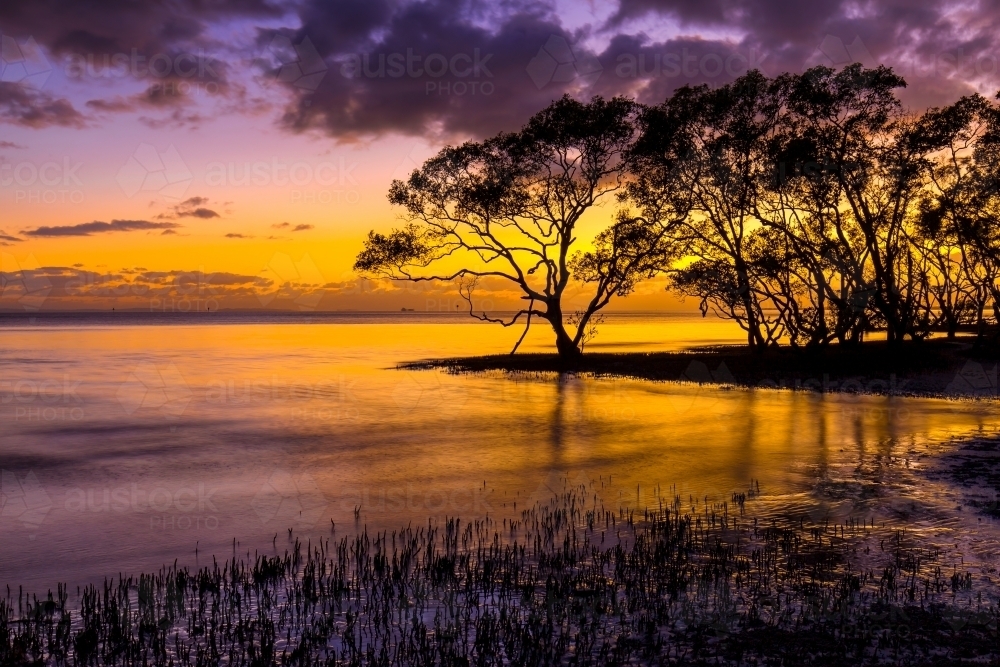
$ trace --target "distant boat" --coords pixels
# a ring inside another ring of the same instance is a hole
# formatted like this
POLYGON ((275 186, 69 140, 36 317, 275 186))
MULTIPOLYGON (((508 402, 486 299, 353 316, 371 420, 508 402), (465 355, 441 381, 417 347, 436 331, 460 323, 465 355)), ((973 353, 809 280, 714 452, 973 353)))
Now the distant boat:
POLYGON ((415 309, 402 307, 404 308, 401 308, 401 312, 415 312, 415 309))

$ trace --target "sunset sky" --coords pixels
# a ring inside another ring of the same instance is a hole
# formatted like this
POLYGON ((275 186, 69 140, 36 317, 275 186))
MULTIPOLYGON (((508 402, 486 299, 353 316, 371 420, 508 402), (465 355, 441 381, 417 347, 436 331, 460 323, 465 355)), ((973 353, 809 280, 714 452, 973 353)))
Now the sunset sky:
MULTIPOLYGON (((358 280, 350 268, 368 230, 398 226, 399 213, 385 201, 390 181, 404 176, 444 145, 513 129, 564 92, 577 96, 629 94, 644 102, 658 102, 685 83, 722 84, 755 67, 772 76, 818 64, 883 64, 895 67, 910 84, 900 97, 913 109, 942 104, 975 90, 991 97, 1000 87, 996 31, 1000 2, 920 3, 905 0, 805 3, 800 0, 714 0, 579 2, 342 1, 184 0, 168 3, 123 0, 4 0, 0 5, 0 287, 0 309, 145 308, 236 308, 453 310, 459 296, 452 285, 419 289, 358 280)), ((654 281, 612 307, 635 310, 686 308, 654 281)), ((510 294, 485 292, 495 309, 514 304, 510 294)), ((609 206, 592 215, 589 237, 613 211, 609 206)))

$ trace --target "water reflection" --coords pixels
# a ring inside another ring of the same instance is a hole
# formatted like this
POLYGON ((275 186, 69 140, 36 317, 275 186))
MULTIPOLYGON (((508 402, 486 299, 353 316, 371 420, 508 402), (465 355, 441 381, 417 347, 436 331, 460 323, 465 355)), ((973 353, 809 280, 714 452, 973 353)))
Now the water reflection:
MULTIPOLYGON (((392 528, 433 515, 504 514, 566 478, 601 479, 608 501, 654 505, 657 492, 724 499, 758 479, 762 492, 753 509, 764 516, 800 506, 814 518, 852 514, 880 521, 902 521, 943 545, 959 543, 982 555, 996 554, 996 527, 956 508, 956 490, 923 474, 957 438, 996 432, 1000 419, 995 406, 937 400, 718 388, 705 385, 557 376, 511 378, 395 370, 401 360, 508 350, 505 333, 479 324, 350 324, 46 328, 0 331, 0 362, 3 366, 0 450, 4 504, 0 514, 0 584, 50 586, 57 580, 79 583, 123 571, 157 568, 164 562, 203 563, 217 553, 278 549, 289 526, 304 539, 360 528, 392 528)), ((601 335, 607 344, 658 341, 662 349, 741 335, 702 319, 633 319, 607 322, 601 335)), ((527 349, 541 349, 548 339, 541 334, 527 341, 527 349)))

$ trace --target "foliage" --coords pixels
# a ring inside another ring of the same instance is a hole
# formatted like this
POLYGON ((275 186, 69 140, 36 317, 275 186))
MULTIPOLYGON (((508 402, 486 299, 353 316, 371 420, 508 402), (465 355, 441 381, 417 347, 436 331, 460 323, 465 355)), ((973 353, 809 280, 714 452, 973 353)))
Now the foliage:
POLYGON ((734 320, 746 331, 748 346, 858 344, 871 330, 884 329, 889 342, 923 338, 938 330, 954 336, 961 327, 976 326, 981 335, 989 319, 1000 315, 1000 109, 976 94, 919 114, 906 113, 895 93, 906 82, 889 68, 853 64, 838 70, 825 67, 769 78, 755 70, 720 88, 684 86, 660 105, 646 106, 621 98, 581 103, 564 97, 532 118, 521 131, 444 149, 404 181, 393 182, 389 198, 408 212, 408 225, 387 235, 371 232, 355 268, 405 280, 458 280, 474 316, 508 325, 537 316, 552 325, 561 357, 577 357, 595 315, 615 297, 628 296, 639 282, 666 273, 670 290, 698 299, 701 311, 734 320), (485 277, 513 283, 527 304, 508 319, 473 312, 471 290, 485 277), (612 197, 619 203, 608 227, 597 234, 588 250, 574 249, 579 219, 603 199, 612 197), (590 297, 579 316, 567 321, 564 303, 571 280, 585 286, 590 297))

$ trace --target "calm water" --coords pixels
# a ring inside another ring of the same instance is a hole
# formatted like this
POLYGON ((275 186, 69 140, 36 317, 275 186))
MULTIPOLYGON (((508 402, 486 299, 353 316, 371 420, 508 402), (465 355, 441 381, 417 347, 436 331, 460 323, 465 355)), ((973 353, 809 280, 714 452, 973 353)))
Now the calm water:
MULTIPOLYGON (((725 498, 757 478, 763 494, 753 511, 765 513, 803 507, 813 518, 855 516, 901 523, 970 562, 996 563, 1000 528, 957 506, 956 490, 923 474, 959 438, 998 431, 1000 412, 994 406, 932 400, 709 388, 690 384, 547 377, 525 380, 394 369, 397 363, 422 358, 507 351, 518 333, 456 317, 405 314, 163 317, 120 315, 0 318, 0 584, 45 590, 61 580, 74 585, 117 574, 157 568, 175 560, 195 566, 232 553, 235 538, 241 551, 285 549, 289 527, 302 539, 360 527, 391 528, 430 516, 504 514, 569 480, 602 479, 608 495, 630 505, 653 503, 657 492, 725 498)), ((741 341, 741 332, 729 323, 686 316, 611 315, 591 347, 610 351, 679 349, 693 345, 741 341)), ((549 334, 539 327, 523 349, 547 350, 549 334)))

